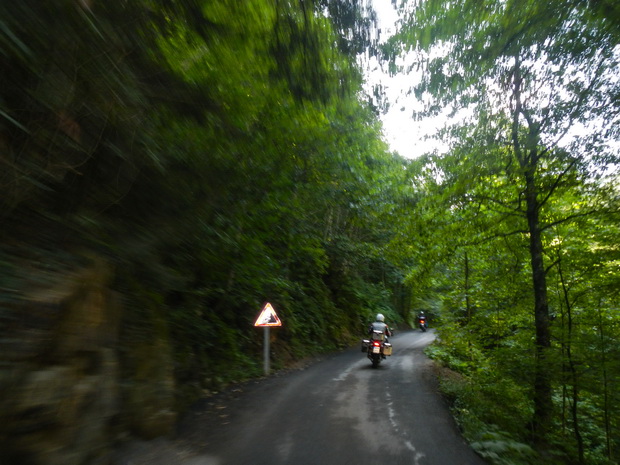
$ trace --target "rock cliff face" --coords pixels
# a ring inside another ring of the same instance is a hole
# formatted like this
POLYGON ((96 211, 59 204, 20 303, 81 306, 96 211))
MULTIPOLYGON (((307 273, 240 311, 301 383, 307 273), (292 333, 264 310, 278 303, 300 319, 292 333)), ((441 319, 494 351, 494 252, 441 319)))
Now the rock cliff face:
MULTIPOLYGON (((0 464, 65 465, 108 464, 111 444, 130 433, 141 438, 151 438, 169 432, 175 423, 173 370, 170 346, 162 321, 146 322, 147 329, 160 327, 158 331, 143 331, 135 342, 129 339, 120 345, 119 336, 123 323, 123 306, 120 296, 111 290, 112 271, 103 259, 91 256, 51 263, 30 258, 13 261, 10 267, 19 277, 0 282, 0 416, 0 464)), ((7 272, 7 261, 3 259, 2 266, 7 272)), ((155 318, 151 313, 142 318, 155 318)))

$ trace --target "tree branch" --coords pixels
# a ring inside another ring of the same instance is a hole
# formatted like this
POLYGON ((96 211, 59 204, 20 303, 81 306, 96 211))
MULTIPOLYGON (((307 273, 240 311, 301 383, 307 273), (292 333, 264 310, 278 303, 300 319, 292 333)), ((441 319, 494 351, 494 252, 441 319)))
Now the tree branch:
POLYGON ((539 203, 539 208, 542 208, 553 194, 557 188, 560 182, 564 177, 575 165, 577 161, 576 159, 573 159, 569 165, 564 169, 562 173, 559 174, 553 184, 548 191, 546 197, 539 203))

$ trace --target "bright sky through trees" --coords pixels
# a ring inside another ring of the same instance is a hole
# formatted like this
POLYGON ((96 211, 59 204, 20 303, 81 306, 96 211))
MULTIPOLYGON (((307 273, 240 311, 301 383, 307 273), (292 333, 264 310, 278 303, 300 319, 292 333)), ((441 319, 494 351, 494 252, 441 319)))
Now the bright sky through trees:
MULTIPOLYGON (((408 95, 407 91, 416 84, 417 79, 414 73, 406 74, 400 73, 390 76, 385 65, 381 66, 374 57, 367 67, 366 72, 369 85, 382 84, 389 106, 381 116, 383 124, 385 137, 392 150, 407 158, 416 158, 424 153, 436 150, 445 151, 445 146, 436 140, 426 140, 426 137, 432 135, 437 129, 443 125, 443 118, 431 118, 420 121, 413 119, 413 112, 421 109, 420 104, 412 93, 408 95)), ((372 4, 378 15, 379 26, 381 30, 380 40, 384 42, 395 33, 399 16, 391 0, 372 0, 372 4)), ((406 65, 411 56, 401 58, 399 65, 406 65)))
MULTIPOLYGON (((372 95, 372 86, 378 84, 382 86, 387 104, 380 116, 383 125, 385 138, 392 150, 407 158, 415 158, 425 153, 435 151, 446 152, 448 148, 447 144, 435 139, 428 138, 445 125, 448 119, 445 114, 434 117, 426 117, 420 120, 415 118, 415 112, 422 110, 422 104, 409 89, 419 84, 422 76, 414 71, 409 72, 399 71, 393 75, 389 74, 386 63, 381 64, 374 56, 365 66, 369 91, 372 95)), ((380 42, 384 43, 396 32, 398 27, 399 13, 390 0, 369 0, 377 14, 380 31, 380 42)), ((554 142, 563 147, 569 146, 575 136, 593 130, 580 124, 574 124, 561 140, 554 142)), ((416 58, 412 52, 411 54, 397 58, 396 64, 404 69, 412 65, 416 58)))

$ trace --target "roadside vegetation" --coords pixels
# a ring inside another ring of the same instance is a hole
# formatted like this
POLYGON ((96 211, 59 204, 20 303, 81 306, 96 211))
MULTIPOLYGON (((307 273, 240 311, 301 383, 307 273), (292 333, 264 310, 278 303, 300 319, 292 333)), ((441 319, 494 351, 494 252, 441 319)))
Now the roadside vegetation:
POLYGON ((497 463, 616 464, 620 455, 620 439, 617 383, 620 375, 619 274, 620 193, 618 168, 620 31, 618 6, 609 2, 505 2, 490 0, 481 2, 422 2, 407 6, 401 30, 388 46, 395 66, 406 52, 413 69, 426 70, 412 90, 420 99, 419 117, 444 114, 447 126, 438 129, 438 137, 451 146, 447 153, 420 157, 408 168, 419 198, 415 206, 416 216, 405 217, 399 249, 412 245, 414 262, 405 281, 412 287, 414 305, 434 313, 441 339, 428 353, 462 376, 446 377, 444 387, 451 397, 465 433, 482 455, 497 463))

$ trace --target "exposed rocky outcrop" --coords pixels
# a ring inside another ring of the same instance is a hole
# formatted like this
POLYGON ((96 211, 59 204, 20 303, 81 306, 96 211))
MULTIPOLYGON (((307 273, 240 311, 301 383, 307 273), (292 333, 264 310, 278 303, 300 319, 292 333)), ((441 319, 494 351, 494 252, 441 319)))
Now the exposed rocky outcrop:
POLYGON ((0 464, 101 465, 109 463, 111 444, 128 434, 147 439, 169 432, 175 423, 174 400, 174 383, 170 345, 161 322, 151 322, 144 327, 160 327, 160 331, 143 331, 135 343, 130 339, 119 341, 123 320, 121 298, 109 288, 114 274, 110 267, 101 257, 71 257, 61 262, 43 262, 30 256, 9 264, 5 259, 2 264, 6 271, 14 271, 16 278, 2 282, 3 303, 0 311, 0 464))

